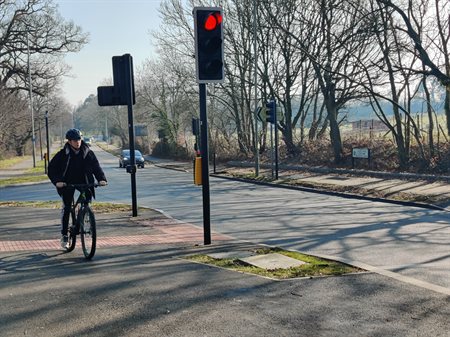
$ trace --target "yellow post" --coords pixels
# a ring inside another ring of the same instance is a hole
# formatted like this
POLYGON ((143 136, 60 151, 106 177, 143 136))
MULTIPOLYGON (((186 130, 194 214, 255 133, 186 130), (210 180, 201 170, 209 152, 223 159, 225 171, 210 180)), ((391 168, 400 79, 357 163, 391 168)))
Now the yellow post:
POLYGON ((197 185, 202 185, 202 166, 201 159, 203 159, 199 156, 195 158, 194 175, 194 184, 197 185))

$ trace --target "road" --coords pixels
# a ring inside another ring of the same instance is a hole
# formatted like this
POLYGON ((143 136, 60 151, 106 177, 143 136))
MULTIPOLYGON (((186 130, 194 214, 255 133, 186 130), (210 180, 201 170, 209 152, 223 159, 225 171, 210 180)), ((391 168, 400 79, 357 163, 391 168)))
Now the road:
MULTIPOLYGON (((450 292, 450 223, 448 213, 412 207, 359 200, 346 199, 337 197, 211 178, 211 222, 213 231, 230 235, 238 239, 267 244, 314 254, 332 256, 337 258, 368 265, 384 271, 392 272, 404 280, 431 288, 436 285, 438 290, 450 292)), ((148 166, 137 173, 138 191, 138 205, 158 209, 181 221, 202 225, 202 205, 201 188, 193 185, 191 173, 177 171, 148 166)), ((94 147, 110 183, 107 188, 98 190, 98 201, 131 203, 130 176, 123 169, 118 169, 118 159, 94 147)), ((37 185, 0 189, 0 200, 58 200, 51 184, 37 185)))

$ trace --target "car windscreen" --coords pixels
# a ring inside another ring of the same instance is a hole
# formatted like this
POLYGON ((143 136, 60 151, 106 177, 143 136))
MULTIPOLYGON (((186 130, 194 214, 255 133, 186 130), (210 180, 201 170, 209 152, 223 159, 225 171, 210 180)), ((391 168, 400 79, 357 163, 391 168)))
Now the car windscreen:
MULTIPOLYGON (((130 150, 123 150, 122 153, 123 156, 129 156, 130 154, 130 150)), ((135 156, 142 156, 141 152, 139 150, 135 150, 135 156)))

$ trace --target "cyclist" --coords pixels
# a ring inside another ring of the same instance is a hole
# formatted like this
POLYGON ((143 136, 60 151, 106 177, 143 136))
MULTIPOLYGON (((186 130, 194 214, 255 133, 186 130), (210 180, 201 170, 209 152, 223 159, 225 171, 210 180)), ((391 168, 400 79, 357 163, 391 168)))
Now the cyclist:
MULTIPOLYGON (((52 159, 49 163, 48 170, 48 176, 52 183, 56 186, 58 194, 62 197, 63 205, 61 219, 61 247, 66 248, 68 241, 68 226, 72 202, 75 190, 73 187, 68 187, 67 184, 80 184, 95 183, 94 175, 101 187, 107 185, 107 180, 94 152, 83 142, 81 132, 77 129, 68 129, 66 133, 67 143, 52 159)), ((94 198, 94 187, 91 191, 94 198)))

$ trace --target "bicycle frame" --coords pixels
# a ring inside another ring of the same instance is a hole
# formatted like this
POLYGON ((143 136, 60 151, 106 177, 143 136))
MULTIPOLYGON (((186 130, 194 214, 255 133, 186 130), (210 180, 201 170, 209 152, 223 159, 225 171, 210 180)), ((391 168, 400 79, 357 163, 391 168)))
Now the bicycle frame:
POLYGON ((89 206, 92 199, 92 193, 90 188, 100 186, 97 184, 68 184, 67 186, 78 190, 80 193, 76 201, 72 200, 71 214, 72 224, 69 228, 69 244, 66 250, 68 252, 72 251, 75 247, 76 243, 76 236, 81 234, 81 240, 84 254, 86 259, 90 259, 95 255, 96 241, 96 237, 95 218, 93 212, 89 206), (88 227, 84 225, 89 224, 88 227), (89 243, 85 240, 89 240, 89 243))
POLYGON ((82 207, 88 205, 91 201, 92 196, 92 192, 90 191, 90 187, 96 187, 99 185, 95 184, 81 184, 83 185, 71 184, 73 185, 68 185, 69 187, 73 187, 80 192, 80 193, 75 203, 75 200, 72 201, 72 207, 75 211, 77 207, 79 204, 81 208, 82 207))

